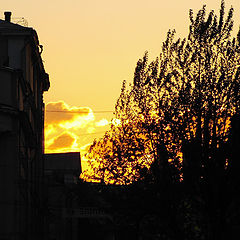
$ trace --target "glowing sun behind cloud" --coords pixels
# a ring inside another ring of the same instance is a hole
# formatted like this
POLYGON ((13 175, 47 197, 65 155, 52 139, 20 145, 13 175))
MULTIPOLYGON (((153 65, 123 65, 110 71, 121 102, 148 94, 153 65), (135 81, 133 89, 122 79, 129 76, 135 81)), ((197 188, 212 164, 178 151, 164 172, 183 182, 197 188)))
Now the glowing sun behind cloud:
MULTIPOLYGON (((83 161, 85 161, 84 155, 86 152, 86 147, 93 142, 94 138, 101 137, 108 128, 111 121, 107 118, 95 117, 93 111, 88 107, 82 107, 70 106, 63 101, 56 102, 50 102, 46 104, 45 113, 45 153, 70 152, 81 152, 82 164, 83 171, 87 164, 83 161)), ((109 118, 113 116, 109 114, 109 118)))
POLYGON ((58 101, 60 102, 51 102, 46 105, 46 113, 47 111, 46 121, 47 125, 62 125, 63 128, 71 128, 73 127, 82 128, 86 126, 87 122, 92 121, 94 120, 94 116, 92 111, 90 108, 86 107, 71 107, 64 102, 62 101, 58 101))

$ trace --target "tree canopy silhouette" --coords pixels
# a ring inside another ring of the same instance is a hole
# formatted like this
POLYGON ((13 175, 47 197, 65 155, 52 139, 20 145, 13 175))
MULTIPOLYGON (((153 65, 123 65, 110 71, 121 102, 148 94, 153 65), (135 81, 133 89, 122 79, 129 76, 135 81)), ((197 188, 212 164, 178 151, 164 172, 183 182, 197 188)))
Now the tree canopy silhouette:
POLYGON ((219 16, 212 11, 207 15, 205 5, 194 17, 193 10, 189 11, 190 24, 188 38, 175 40, 175 30, 168 32, 166 39, 163 43, 160 55, 157 59, 149 63, 147 52, 137 63, 132 84, 128 86, 124 80, 120 96, 115 107, 115 117, 118 121, 113 121, 111 129, 100 139, 93 142, 86 157, 92 159, 91 166, 94 173, 90 179, 115 184, 129 184, 138 180, 168 184, 175 182, 184 181, 192 189, 198 189, 199 183, 204 182, 209 184, 209 188, 216 188, 231 167, 234 161, 231 155, 231 125, 233 117, 239 115, 240 107, 240 30, 235 38, 230 37, 233 29, 233 10, 232 6, 225 17, 224 1, 222 1, 219 16))

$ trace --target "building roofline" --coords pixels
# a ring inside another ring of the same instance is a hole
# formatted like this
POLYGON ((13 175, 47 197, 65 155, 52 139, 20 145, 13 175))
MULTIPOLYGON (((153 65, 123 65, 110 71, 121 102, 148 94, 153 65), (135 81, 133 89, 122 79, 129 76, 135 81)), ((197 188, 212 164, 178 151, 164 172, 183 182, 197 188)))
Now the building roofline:
POLYGON ((29 38, 32 43, 32 46, 34 50, 34 52, 38 60, 40 68, 40 70, 42 73, 42 77, 41 79, 43 83, 43 91, 48 91, 48 90, 50 86, 49 76, 46 72, 44 67, 43 62, 41 55, 41 53, 39 51, 40 44, 39 43, 39 39, 37 33, 33 28, 27 27, 22 26, 14 23, 5 21, 0 19, 0 35, 5 36, 25 36, 29 38))

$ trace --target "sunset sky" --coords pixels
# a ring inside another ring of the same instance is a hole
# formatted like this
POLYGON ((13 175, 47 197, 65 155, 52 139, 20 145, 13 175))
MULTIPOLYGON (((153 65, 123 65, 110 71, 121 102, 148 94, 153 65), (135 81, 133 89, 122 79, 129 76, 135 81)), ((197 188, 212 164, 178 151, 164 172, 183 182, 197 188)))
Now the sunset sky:
MULTIPOLYGON (((30 0, 0 0, 0 16, 4 19, 4 11, 12 11, 13 23, 24 17, 27 21, 29 27, 33 27, 37 32, 44 50, 42 55, 46 71, 49 73, 51 86, 48 92, 43 95, 46 105, 45 144, 46 148, 45 152, 54 152, 81 151, 83 169, 87 168, 83 156, 84 152, 93 139, 102 136, 113 117, 114 106, 120 92, 121 84, 124 79, 131 82, 137 60, 142 57, 145 51, 149 52, 150 58, 155 58, 159 55, 162 43, 166 39, 166 34, 169 29, 176 29, 176 37, 187 37, 189 22, 188 16, 189 8, 193 9, 195 14, 206 3, 208 11, 212 9, 219 13, 221 0, 175 0, 169 1, 155 0, 50 0, 34 1, 30 0)), ((226 11, 232 5, 234 9, 234 18, 235 22, 234 29, 235 35, 240 23, 240 0, 226 0, 226 11)))

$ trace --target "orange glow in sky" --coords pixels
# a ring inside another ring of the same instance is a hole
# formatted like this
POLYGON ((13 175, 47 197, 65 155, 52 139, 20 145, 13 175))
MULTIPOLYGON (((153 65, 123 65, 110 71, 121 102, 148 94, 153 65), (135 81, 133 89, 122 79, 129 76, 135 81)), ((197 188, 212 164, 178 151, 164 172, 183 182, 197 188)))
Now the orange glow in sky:
MULTIPOLYGON (((150 58, 155 58, 159 55, 162 44, 169 29, 176 29, 176 37, 187 37, 189 23, 188 16, 189 8, 193 9, 195 13, 206 3, 208 11, 212 9, 219 13, 221 0, 180 0, 165 1, 161 0, 86 0, 42 0, 37 3, 31 0, 12 0, 6 1, 0 0, 0 16, 4 17, 4 11, 12 11, 13 21, 17 22, 17 17, 24 17, 28 22, 28 26, 33 28, 37 31, 40 42, 43 46, 43 58, 46 71, 49 73, 51 86, 48 92, 43 96, 46 104, 45 143, 47 152, 81 151, 81 155, 94 138, 102 136, 104 131, 108 129, 109 123, 113 117, 114 106, 120 92, 121 84, 124 79, 131 82, 137 60, 142 57, 145 51, 149 51, 150 58)), ((240 22, 240 0, 226 0, 226 11, 232 4, 234 8, 235 34, 238 29, 240 22)))
MULTIPOLYGON (((45 153, 62 152, 81 151, 82 159, 86 149, 91 142, 92 142, 94 138, 99 137, 107 130, 109 126, 109 122, 107 119, 103 118, 99 120, 99 116, 95 116, 92 110, 88 107, 82 107, 70 106, 63 101, 56 102, 50 102, 46 104, 45 111, 45 153)), ((83 163, 83 168, 86 167, 86 163, 83 163)))

